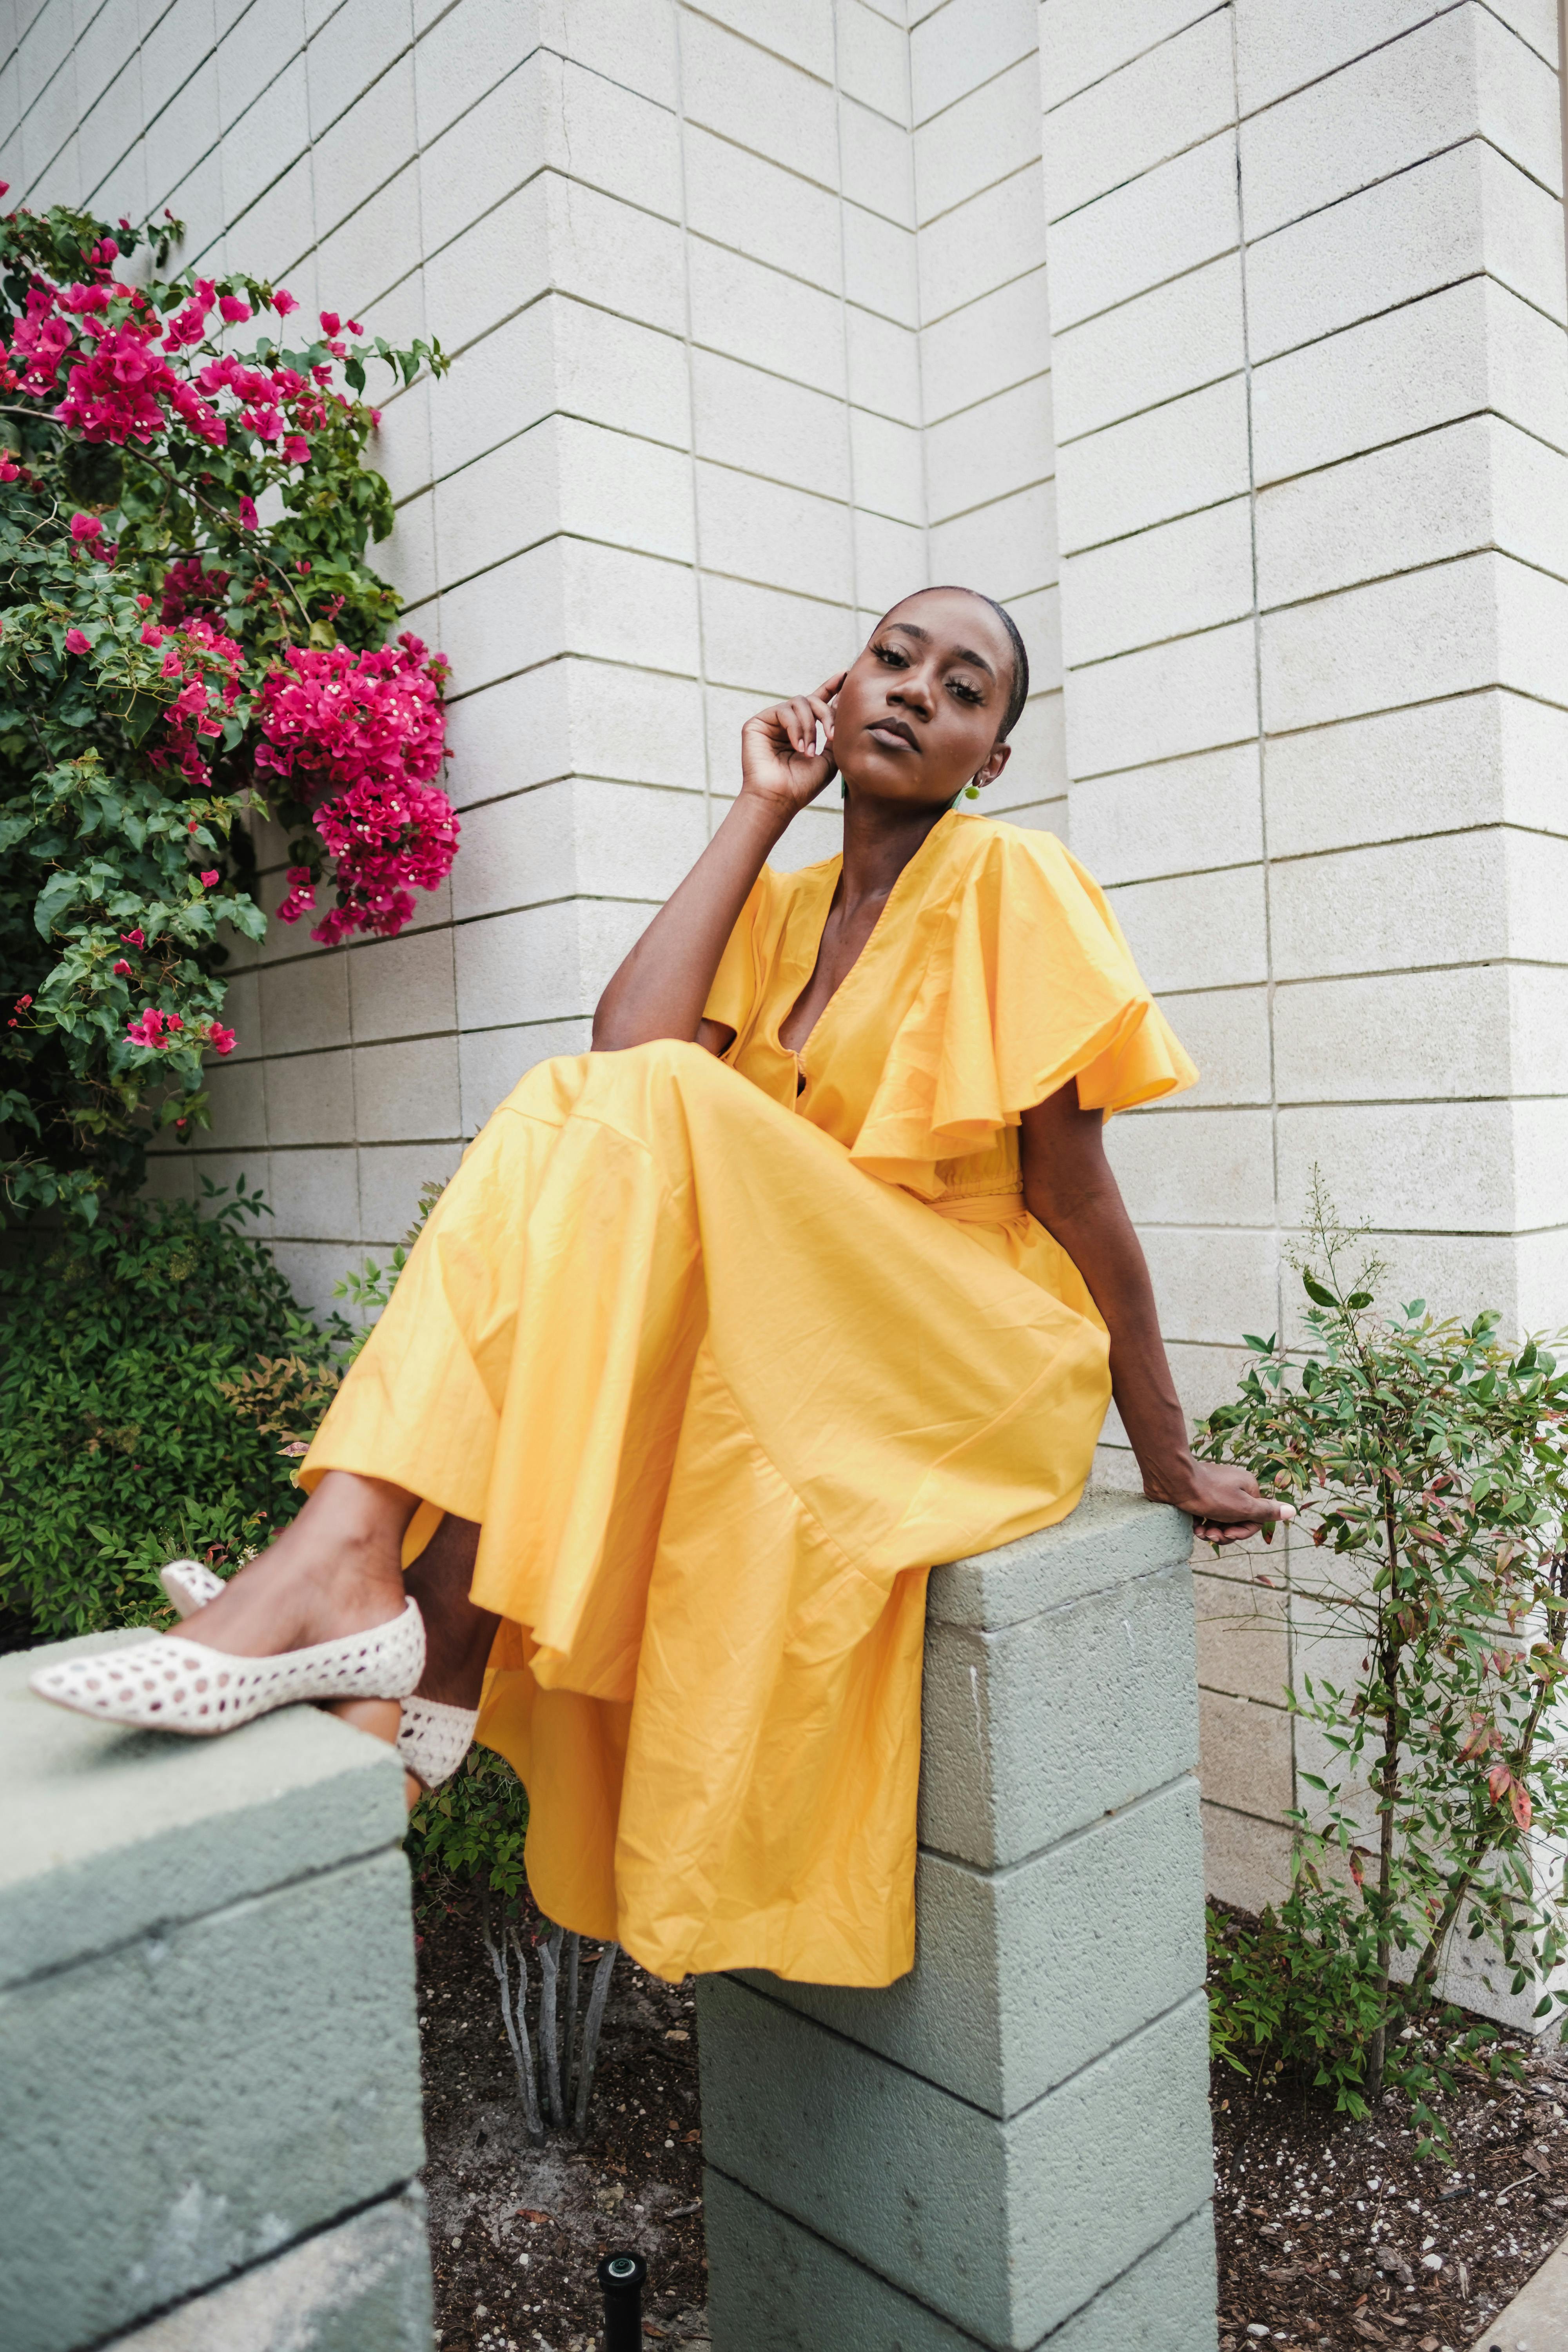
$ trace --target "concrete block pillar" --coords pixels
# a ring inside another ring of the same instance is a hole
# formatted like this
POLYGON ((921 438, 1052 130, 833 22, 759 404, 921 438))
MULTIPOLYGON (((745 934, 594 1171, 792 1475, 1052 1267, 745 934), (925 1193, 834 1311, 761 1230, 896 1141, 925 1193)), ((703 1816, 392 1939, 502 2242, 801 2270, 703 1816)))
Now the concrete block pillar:
POLYGON ((1075 2352, 1202 2352, 1215 2342, 1193 1609, 1186 1518, 1126 1495, 1095 1492, 1061 1526, 933 1573, 928 1618, 915 1970, 885 1992, 792 1985, 760 1971, 703 1980, 700 2006, 711 2322, 716 2352, 956 2352, 972 2346, 1075 2352))
POLYGON ((46 1706, 24 1686, 39 1658, 117 1644, 115 1634, 0 1659, 0 2333, 8 2352, 69 2352, 111 2345, 167 2352, 430 2352, 430 2282, 417 2171, 423 2160, 413 1952, 400 1769, 393 1751, 308 1706, 289 1709, 212 1742, 130 1732, 46 1706))

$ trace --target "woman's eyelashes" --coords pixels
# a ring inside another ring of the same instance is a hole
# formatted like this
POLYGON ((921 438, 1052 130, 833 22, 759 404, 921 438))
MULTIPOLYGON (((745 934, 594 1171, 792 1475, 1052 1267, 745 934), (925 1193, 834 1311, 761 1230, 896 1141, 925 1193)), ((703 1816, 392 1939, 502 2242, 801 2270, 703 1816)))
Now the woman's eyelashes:
MULTIPOLYGON (((960 701, 973 707, 982 705, 985 695, 961 677, 953 676, 946 681, 948 691, 960 701)), ((870 651, 886 667, 900 670, 910 667, 909 658, 900 649, 889 646, 873 645, 870 651)))

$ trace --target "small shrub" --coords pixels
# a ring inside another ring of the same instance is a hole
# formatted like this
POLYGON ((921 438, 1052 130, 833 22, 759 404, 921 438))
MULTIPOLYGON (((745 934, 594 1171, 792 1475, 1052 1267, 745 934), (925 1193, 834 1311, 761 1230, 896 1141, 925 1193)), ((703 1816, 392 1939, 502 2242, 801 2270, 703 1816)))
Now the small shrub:
MULTIPOLYGON (((1314 1178, 1302 1274, 1308 1336, 1300 1346, 1248 1337, 1253 1360, 1237 1397, 1200 1425, 1197 1450, 1252 1469, 1263 1488, 1296 1501, 1311 1547, 1289 1577, 1297 1635, 1337 1636, 1344 1678, 1304 1672, 1289 1695, 1294 1711, 1318 1727, 1327 1769, 1301 1776, 1313 1801, 1293 1815, 1298 1857, 1289 1901, 1231 1944, 1215 2000, 1220 2054, 1234 2059, 1243 2042, 1303 2064, 1353 2113, 1389 2084, 1409 2092, 1429 2150, 1442 2141, 1429 2102, 1453 2062, 1477 2063, 1489 2033, 1466 2034, 1434 1998, 1444 1953, 1457 1930, 1498 1950, 1514 1995, 1549 1978, 1568 1952, 1568 1916, 1550 1864, 1568 1836, 1568 1785, 1555 1718, 1568 1665, 1562 1551, 1568 1505, 1568 1374, 1539 1343, 1506 1347, 1491 1313, 1466 1324, 1435 1318, 1419 1299, 1389 1313, 1376 1305, 1383 1267, 1373 1256, 1345 1272, 1354 1244, 1314 1178)), ((1539 1998, 1539 2018, 1568 2000, 1559 1990, 1539 1998)))
POLYGON ((247 1226, 266 1207, 241 1184, 230 1198, 207 1186, 206 1214, 192 1203, 110 1202, 91 1226, 75 1223, 52 1236, 38 1228, 0 1257, 0 1408, 7 1440, 0 1463, 0 1604, 30 1619, 36 1641, 114 1627, 170 1622, 155 1571, 173 1556, 195 1556, 224 1572, 271 1539, 304 1500, 291 1484, 292 1455, 336 1385, 346 1324, 322 1331, 300 1308, 268 1252, 247 1226))
POLYGON ((405 1842, 423 1906, 431 1907, 458 1890, 472 1889, 510 1904, 522 1895, 526 1883, 522 1857, 529 1811, 527 1796, 512 1768, 498 1753, 475 1746, 456 1775, 440 1789, 426 1792, 412 1814, 405 1842))

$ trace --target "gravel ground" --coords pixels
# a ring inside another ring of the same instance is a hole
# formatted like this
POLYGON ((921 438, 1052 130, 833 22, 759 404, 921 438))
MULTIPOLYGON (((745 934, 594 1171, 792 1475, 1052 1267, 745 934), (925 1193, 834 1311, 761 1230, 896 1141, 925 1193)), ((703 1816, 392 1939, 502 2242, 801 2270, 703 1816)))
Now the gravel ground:
POLYGON ((1252 2086, 1229 2068, 1215 2067, 1214 2083, 1222 2352, 1248 2352, 1266 2342, 1322 2352, 1357 2352, 1363 2345, 1402 2345, 1425 2352, 1466 2352, 1568 2231, 1568 2053, 1510 2041, 1527 2070, 1522 2085, 1467 2089, 1443 2105, 1456 2147, 1454 2163, 1415 2162, 1405 2101, 1389 2093, 1373 2118, 1358 2126, 1289 2089, 1252 2086))
MULTIPOLYGON (((626 2248, 645 2255, 649 2273, 644 2302, 646 2340, 708 2352, 694 2001, 689 1985, 670 1987, 618 1958, 604 2029, 597 2083, 584 2141, 552 2134, 542 2149, 528 2143, 496 1987, 472 1906, 459 1903, 423 1919, 418 1954, 428 2159, 424 2178, 430 2205, 438 2345, 450 2352, 590 2352, 604 2340, 596 2265, 600 2254, 626 2248)), ((585 1946, 584 1969, 597 1951, 585 1946)))

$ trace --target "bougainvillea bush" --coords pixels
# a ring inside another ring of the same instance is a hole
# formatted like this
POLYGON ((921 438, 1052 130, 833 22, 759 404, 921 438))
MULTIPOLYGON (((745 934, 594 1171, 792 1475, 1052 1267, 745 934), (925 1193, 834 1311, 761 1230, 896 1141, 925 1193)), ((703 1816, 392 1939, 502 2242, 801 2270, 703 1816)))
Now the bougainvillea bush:
POLYGON ((279 918, 331 944, 359 932, 394 935, 451 866, 458 824, 441 785, 446 665, 395 625, 398 599, 364 560, 394 521, 388 486, 363 460, 379 413, 363 399, 370 362, 404 385, 447 364, 436 343, 395 350, 328 311, 304 329, 289 291, 246 277, 163 277, 180 224, 142 233, 61 209, 0 219, 0 1214, 66 1207, 91 1219, 101 1199, 138 1188, 150 1133, 171 1124, 183 1139, 206 1122, 203 1060, 235 1048, 224 1014, 225 927, 253 940, 265 930, 248 820, 269 808, 289 829, 290 866, 279 918))

